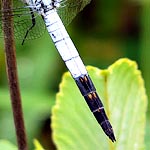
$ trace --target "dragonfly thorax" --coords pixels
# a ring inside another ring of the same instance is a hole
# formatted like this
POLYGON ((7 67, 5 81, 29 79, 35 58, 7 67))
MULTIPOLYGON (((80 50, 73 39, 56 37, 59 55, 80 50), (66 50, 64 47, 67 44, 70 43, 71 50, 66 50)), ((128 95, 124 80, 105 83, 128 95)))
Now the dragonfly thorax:
POLYGON ((22 0, 25 1, 30 8, 38 12, 39 14, 44 15, 44 13, 55 8, 61 7, 60 6, 60 2, 62 1, 58 0, 22 0))

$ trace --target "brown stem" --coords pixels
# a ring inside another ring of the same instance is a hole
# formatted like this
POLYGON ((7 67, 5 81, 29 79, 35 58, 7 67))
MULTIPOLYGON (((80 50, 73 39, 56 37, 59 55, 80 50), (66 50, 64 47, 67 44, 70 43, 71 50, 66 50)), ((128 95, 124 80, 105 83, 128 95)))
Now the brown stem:
POLYGON ((12 0, 1 0, 2 8, 3 12, 3 16, 2 18, 4 35, 5 49, 6 68, 7 72, 8 80, 10 91, 11 100, 13 112, 15 126, 17 139, 18 146, 18 150, 27 150, 27 144, 25 130, 23 116, 22 110, 21 99, 18 81, 17 71, 16 60, 15 45, 14 40, 13 25, 13 21, 11 8, 12 4, 12 0), (8 11, 5 11, 6 10, 8 11))

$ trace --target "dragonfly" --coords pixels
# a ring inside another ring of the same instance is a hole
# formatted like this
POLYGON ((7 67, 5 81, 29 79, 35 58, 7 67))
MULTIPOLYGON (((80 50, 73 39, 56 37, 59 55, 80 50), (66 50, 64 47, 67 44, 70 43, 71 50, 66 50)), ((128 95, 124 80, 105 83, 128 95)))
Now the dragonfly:
MULTIPOLYGON (((19 2, 20 4, 18 8, 13 8, 14 16, 14 21, 15 36, 21 39, 23 34, 24 36, 22 44, 28 39, 32 39, 36 38, 42 34, 42 30, 46 28, 55 46, 66 65, 80 91, 91 111, 102 128, 105 134, 109 137, 112 142, 116 141, 113 129, 111 124, 107 116, 102 102, 96 91, 96 89, 83 63, 76 48, 67 32, 62 20, 66 20, 65 25, 69 24, 76 13, 72 14, 71 20, 67 15, 63 15, 63 9, 67 8, 65 14, 69 12, 69 9, 76 8, 75 11, 80 11, 77 9, 83 9, 80 7, 83 7, 82 2, 84 0, 78 0, 78 2, 74 0, 24 0, 20 1, 18 0, 17 3, 19 2), (26 21, 29 14, 31 18, 31 24, 27 25, 26 21), (22 26, 22 30, 17 31, 20 26, 22 26), (26 31, 21 31, 25 29, 26 25, 26 31), (15 19, 15 16, 17 16, 17 19, 15 19), (43 19, 39 19, 39 15, 41 18, 43 19), (41 29, 38 31, 38 27, 41 29), (37 37, 37 32, 39 33, 37 37), (65 18, 62 17, 65 16, 65 18)), ((2 16, 2 10, 0 15, 2 16)), ((8 10, 3 10, 4 12, 8 10)))

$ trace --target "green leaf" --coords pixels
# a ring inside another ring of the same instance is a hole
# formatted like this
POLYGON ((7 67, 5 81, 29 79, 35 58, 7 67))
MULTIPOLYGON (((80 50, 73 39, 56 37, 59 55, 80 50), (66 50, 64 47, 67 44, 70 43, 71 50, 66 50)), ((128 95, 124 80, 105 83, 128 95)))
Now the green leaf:
POLYGON ((41 145, 38 140, 34 139, 35 150, 44 150, 44 149, 41 145))
POLYGON ((141 72, 137 68, 136 63, 127 59, 120 59, 112 65, 106 70, 101 70, 97 68, 89 66, 87 69, 97 89, 97 91, 101 98, 105 107, 107 114, 114 129, 115 134, 117 139, 116 143, 112 143, 106 136, 90 111, 69 73, 65 73, 62 81, 60 85, 60 90, 56 98, 56 104, 53 108, 52 113, 52 118, 53 138, 58 150, 111 150, 144 150, 144 133, 146 116, 145 115, 147 103, 147 99, 144 86, 143 80, 141 76, 141 72))
POLYGON ((4 140, 0 140, 0 150, 17 150, 17 147, 8 141, 4 140))
MULTIPOLYGON (((36 137, 38 132, 40 131, 43 124, 43 121, 49 117, 49 114, 51 109, 54 104, 55 100, 54 102, 55 97, 53 93, 43 93, 40 91, 35 91, 30 89, 28 90, 22 90, 21 95, 22 93, 22 104, 24 113, 24 117, 26 125, 27 128, 26 128, 28 136, 28 140, 29 148, 32 144, 33 137, 36 137), (35 125, 33 126, 31 128, 31 125, 35 125)), ((8 89, 0 88, 0 139, 7 139, 12 142, 14 143, 16 142, 16 138, 14 138, 16 133, 15 132, 14 122, 12 114, 10 98, 10 95, 8 89)))

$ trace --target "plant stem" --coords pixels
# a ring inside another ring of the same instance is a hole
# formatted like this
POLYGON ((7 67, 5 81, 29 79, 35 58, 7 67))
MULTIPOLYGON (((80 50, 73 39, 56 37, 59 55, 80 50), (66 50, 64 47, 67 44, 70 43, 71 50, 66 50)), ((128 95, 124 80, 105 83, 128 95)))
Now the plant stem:
POLYGON ((5 51, 6 67, 8 79, 8 84, 9 84, 11 100, 13 112, 14 121, 15 125, 17 140, 18 146, 18 150, 27 150, 27 143, 25 131, 23 116, 22 109, 20 91, 18 81, 17 70, 16 59, 15 46, 13 28, 13 21, 11 8, 12 4, 12 0, 2 0, 1 2, 2 6, 3 14, 2 18, 4 35, 5 51), (8 11, 3 11, 6 10, 8 11))

